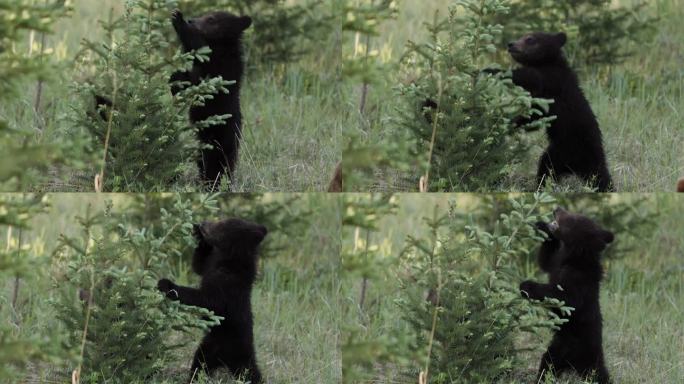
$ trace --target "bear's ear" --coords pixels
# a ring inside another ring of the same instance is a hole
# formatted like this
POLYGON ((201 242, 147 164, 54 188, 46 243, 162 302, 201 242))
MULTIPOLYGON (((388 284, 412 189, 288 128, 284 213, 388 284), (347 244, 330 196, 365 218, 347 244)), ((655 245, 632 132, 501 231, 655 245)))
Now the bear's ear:
POLYGON ((252 23, 252 21, 251 17, 247 16, 240 16, 238 20, 238 25, 240 26, 240 30, 243 31, 250 27, 252 23))
POLYGON ((567 36, 564 32, 560 32, 555 35, 555 38, 559 47, 563 47, 565 44, 567 40, 567 36))
POLYGON ((205 221, 200 224, 196 227, 198 234, 198 240, 203 241, 210 245, 210 246, 220 248, 226 244, 228 244, 228 238, 225 233, 225 224, 223 221, 215 222, 209 221, 205 221))
POLYGON ((601 238, 604 242, 604 243, 608 244, 612 243, 614 239, 614 235, 612 232, 605 230, 601 230, 600 233, 601 238))

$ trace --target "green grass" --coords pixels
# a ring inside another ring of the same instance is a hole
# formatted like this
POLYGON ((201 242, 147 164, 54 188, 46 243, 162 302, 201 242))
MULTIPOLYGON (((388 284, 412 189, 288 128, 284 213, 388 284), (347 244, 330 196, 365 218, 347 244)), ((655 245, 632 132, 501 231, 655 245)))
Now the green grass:
MULTIPOLYGON (((339 278, 338 274, 340 205, 332 195, 307 194, 296 203, 314 211, 299 243, 285 243, 275 256, 261 262, 262 269, 253 290, 252 302, 255 321, 254 330, 258 364, 268 383, 334 383, 340 381, 341 367, 337 340, 339 336, 339 278)), ((33 230, 23 233, 24 244, 32 248, 34 257, 40 260, 32 278, 20 280, 17 305, 14 309, 8 302, 14 290, 14 279, 0 281, 0 321, 15 324, 12 331, 17 335, 40 335, 47 338, 63 338, 63 329, 54 318, 50 300, 59 294, 54 284, 65 271, 60 268, 63 264, 49 258, 60 234, 76 235, 80 229, 74 216, 83 215, 88 204, 97 210, 104 209, 104 200, 113 200, 115 211, 123 211, 132 194, 103 195, 87 194, 50 194, 51 210, 33 219, 33 230)), ((197 333, 191 337, 175 335, 185 346, 174 353, 175 366, 165 367, 158 376, 144 382, 165 383, 185 383, 188 376, 190 363, 202 334, 197 333)), ((61 363, 53 364, 43 363, 29 364, 26 375, 17 377, 15 382, 61 382, 67 373, 75 368, 74 360, 62 359, 61 363)), ((235 382, 224 373, 201 381, 206 384, 235 382)), ((180 276, 179 280, 197 282, 194 276, 180 276)), ((6 247, 6 234, 3 228, 0 246, 6 247)), ((272 194, 269 199, 287 198, 281 194, 272 194)))
MULTIPOLYGON (((325 41, 322 49, 288 64, 286 70, 281 66, 259 68, 248 61, 241 94, 244 139, 241 146, 237 174, 230 191, 250 191, 277 192, 322 191, 326 189, 336 163, 341 159, 340 129, 339 118, 344 112, 338 107, 340 97, 335 85, 338 68, 337 49, 333 43, 325 41)), ((53 34, 47 37, 47 48, 54 50, 55 64, 52 81, 44 83, 40 111, 34 112, 37 82, 26 82, 21 85, 20 96, 8 104, 0 106, 0 115, 14 127, 30 133, 30 140, 39 143, 60 143, 68 147, 74 144, 73 128, 65 118, 71 109, 77 107, 76 98, 71 96, 69 85, 75 81, 82 81, 85 75, 73 60, 84 37, 95 42, 104 36, 97 20, 107 18, 111 9, 116 16, 123 12, 123 2, 115 0, 91 1, 74 1, 75 10, 72 16, 58 23, 53 34)), ((91 160, 73 161, 84 157, 79 153, 69 153, 65 156, 69 165, 52 165, 48 171, 28 171, 17 189, 49 191, 93 191, 93 179, 100 167, 91 160)), ((148 190, 163 191, 199 191, 198 181, 183 176, 179 185, 156 185, 148 190)), ((26 36, 26 43, 16 48, 28 50, 30 36, 26 36)), ((102 149, 96 149, 100 160, 102 149)))
MULTIPOLYGON (((647 194, 648 202, 644 208, 658 213, 658 226, 654 231, 638 241, 621 257, 605 263, 606 275, 601 291, 601 305, 604 322, 604 347, 608 369, 615 383, 679 383, 684 375, 684 351, 681 347, 684 331, 681 326, 684 322, 684 239, 681 235, 684 231, 681 217, 684 212, 684 196, 673 194, 647 194)), ((343 293, 348 308, 343 324, 362 330, 361 338, 367 340, 381 340, 388 335, 412 334, 411 327, 404 321, 396 303, 401 297, 398 280, 407 278, 406 272, 394 262, 388 261, 390 265, 369 279, 364 307, 360 307, 361 278, 343 278, 343 293)), ((443 213, 448 209, 449 201, 457 202, 456 215, 467 215, 475 209, 479 194, 398 194, 399 208, 396 215, 387 216, 379 222, 380 231, 371 235, 370 244, 377 244, 382 260, 394 260, 404 247, 407 235, 420 238, 430 233, 421 218, 432 214, 434 208, 443 213)), ((514 369, 501 383, 518 384, 533 382, 540 358, 551 337, 550 332, 541 335, 520 337, 519 346, 532 349, 520 355, 523 365, 514 369)), ((402 375, 409 369, 423 368, 416 360, 389 363, 375 363, 372 369, 363 370, 361 383, 415 383, 418 378, 402 375)), ((353 243, 353 231, 343 230, 343 249, 350 249, 353 243)), ((576 376, 566 375, 558 383, 581 383, 576 376)), ((629 199, 635 195, 616 195, 615 199, 629 199)), ((615 236, 620 241, 620 232, 615 236)), ((397 350, 388 352, 401 354, 397 350)))
POLYGON ((280 80, 267 73, 264 78, 248 77, 245 83, 253 85, 246 88, 242 97, 244 108, 245 130, 244 139, 241 145, 237 177, 233 186, 234 191, 325 191, 335 165, 341 158, 341 126, 336 117, 340 115, 338 95, 330 80, 318 79, 316 75, 289 71, 283 84, 279 85, 280 80), (248 100, 256 100, 251 104, 248 100))
MULTIPOLYGON (((617 192, 649 192, 674 190, 677 179, 684 174, 684 152, 680 149, 684 138, 680 111, 684 109, 684 72, 681 64, 684 51, 684 26, 680 21, 684 15, 684 3, 680 0, 659 0, 648 3, 647 12, 659 17, 654 40, 637 48, 635 54, 623 63, 608 67, 581 68, 580 81, 602 130, 609 167, 617 192)), ((409 0, 401 2, 398 18, 384 24, 379 35, 371 40, 371 47, 381 52, 380 57, 388 66, 384 80, 369 88, 367 113, 350 121, 349 131, 362 138, 359 146, 374 145, 385 140, 391 141, 399 136, 397 125, 392 123, 395 108, 402 107, 392 89, 395 84, 408 81, 396 66, 408 40, 423 42, 427 37, 423 23, 432 21, 435 10, 443 17, 447 14, 448 2, 427 2, 409 0)), ((504 191, 528 191, 537 189, 535 178, 537 160, 548 142, 543 132, 528 133, 532 145, 527 159, 512 169, 502 183, 492 189, 504 191)), ((381 166, 377 167, 372 177, 346 185, 349 191, 417 191, 419 170, 401 171, 381 166)), ((566 178, 548 189, 559 192, 587 190, 578 178, 566 178)), ((358 105, 359 95, 356 87, 349 86, 347 96, 351 105, 358 105)), ((344 41, 345 46, 353 46, 353 40, 344 41)), ((427 150, 421 156, 428 160, 427 150)))

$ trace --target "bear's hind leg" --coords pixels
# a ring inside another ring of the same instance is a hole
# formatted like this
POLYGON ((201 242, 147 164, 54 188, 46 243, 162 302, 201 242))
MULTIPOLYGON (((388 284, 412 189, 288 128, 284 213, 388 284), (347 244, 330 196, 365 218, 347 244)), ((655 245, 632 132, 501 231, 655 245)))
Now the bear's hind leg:
POLYGON ((595 368, 584 370, 578 372, 582 379, 592 383, 605 384, 610 384, 610 379, 607 370, 603 367, 595 367, 595 368))
POLYGON ((262 384, 262 377, 258 367, 254 360, 246 360, 242 361, 233 361, 228 364, 228 367, 234 378, 238 378, 249 381, 252 384, 262 384))
POLYGON ((552 362, 550 361, 550 357, 546 351, 542 357, 536 378, 534 383, 544 383, 545 378, 546 374, 550 374, 555 376, 554 372, 552 369, 552 362))
POLYGON ((594 382, 600 384, 610 384, 610 379, 609 375, 602 358, 600 358, 597 362, 590 367, 579 371, 580 374, 583 378, 590 379, 594 382))
POLYGON ((221 150, 214 147, 210 148, 206 148, 202 149, 202 157, 199 162, 200 172, 204 182, 209 184, 209 187, 219 183, 221 177, 224 172, 224 158, 221 150))
POLYGON ((236 142, 230 150, 222 152, 223 156, 222 161, 223 172, 227 174, 229 180, 232 180, 235 170, 237 164, 238 150, 238 146, 236 142))
POLYGON ((603 364, 600 364, 602 365, 598 367, 596 371, 595 376, 596 381, 600 384, 609 384, 611 383, 609 375, 607 370, 603 364))
POLYGON ((544 383, 545 377, 548 374, 555 378, 561 373, 568 368, 567 364, 564 359, 558 359, 557 356, 552 357, 552 354, 547 350, 542 357, 536 379, 535 383, 544 383))
POLYGON ((584 182, 599 192, 609 192, 613 191, 613 187, 611 178, 609 172, 605 166, 601 166, 593 169, 585 170, 576 173, 584 182))
POLYGON ((193 360, 190 371, 190 377, 187 383, 191 384, 201 371, 205 372, 207 376, 210 376, 212 372, 220 366, 219 360, 208 354, 202 349, 206 349, 201 344, 196 351, 193 360))
POLYGON ((199 164, 201 173, 203 178, 206 183, 210 183, 211 185, 218 184, 224 174, 232 181, 237 161, 237 144, 231 142, 223 144, 216 140, 210 142, 211 147, 202 149, 202 157, 199 164))
POLYGON ((612 180, 608 170, 606 166, 603 166, 598 172, 596 176, 596 187, 599 192, 610 192, 614 191, 612 180))
POLYGON ((550 373, 553 377, 558 377, 563 372, 573 367, 572 366, 568 358, 571 351, 567 345, 567 341, 556 334, 553 339, 547 350, 542 357, 537 377, 537 383, 544 383, 543 379, 546 373, 550 373))
POLYGON ((537 181, 537 188, 543 188, 549 178, 554 179, 554 169, 552 161, 550 156, 548 150, 543 153, 539 159, 536 179, 537 181))
POLYGON ((217 145, 221 152, 221 161, 223 172, 227 174, 228 178, 232 181, 237 164, 241 136, 239 124, 239 119, 237 120, 233 119, 233 121, 229 121, 229 127, 232 123, 234 126, 234 130, 226 134, 217 145))

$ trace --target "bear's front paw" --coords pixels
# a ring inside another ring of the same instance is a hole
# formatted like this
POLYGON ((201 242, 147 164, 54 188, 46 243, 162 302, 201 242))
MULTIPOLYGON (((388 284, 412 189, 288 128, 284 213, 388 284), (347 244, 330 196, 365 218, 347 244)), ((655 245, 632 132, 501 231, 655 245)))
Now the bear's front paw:
POLYGON ((546 233, 549 232, 548 228, 547 223, 546 223, 542 221, 537 221, 534 226, 535 226, 535 228, 541 231, 546 233))
POLYGON ((546 234, 548 239, 546 241, 555 239, 549 227, 548 223, 542 221, 538 221, 534 225, 536 229, 546 234))
POLYGON ((184 17, 180 10, 177 9, 172 12, 172 22, 173 26, 177 29, 185 24, 185 23, 184 17))
POLYGON ((525 298, 530 298, 535 283, 531 281, 527 280, 529 281, 525 281, 520 284, 519 288, 521 295, 525 298))
POLYGON ((157 286, 159 291, 163 293, 169 298, 173 299, 177 299, 178 297, 178 293, 176 289, 176 285, 171 281, 165 278, 159 280, 157 286))

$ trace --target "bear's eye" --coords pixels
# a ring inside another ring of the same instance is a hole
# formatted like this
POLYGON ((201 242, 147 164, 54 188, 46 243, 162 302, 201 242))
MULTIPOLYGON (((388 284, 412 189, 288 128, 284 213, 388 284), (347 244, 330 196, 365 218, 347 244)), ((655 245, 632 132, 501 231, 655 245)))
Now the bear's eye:
POLYGON ((524 41, 525 41, 526 44, 533 44, 535 41, 536 40, 532 37, 526 37, 524 41))

